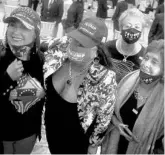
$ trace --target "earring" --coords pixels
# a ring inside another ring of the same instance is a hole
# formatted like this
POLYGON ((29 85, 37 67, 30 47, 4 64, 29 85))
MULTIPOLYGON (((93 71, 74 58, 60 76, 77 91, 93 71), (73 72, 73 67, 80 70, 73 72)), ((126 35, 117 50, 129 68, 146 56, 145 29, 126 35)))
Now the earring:
POLYGON ((71 43, 73 39, 70 37, 68 40, 69 43, 71 43))
POLYGON ((94 58, 94 64, 99 64, 100 60, 100 58, 98 56, 94 58))

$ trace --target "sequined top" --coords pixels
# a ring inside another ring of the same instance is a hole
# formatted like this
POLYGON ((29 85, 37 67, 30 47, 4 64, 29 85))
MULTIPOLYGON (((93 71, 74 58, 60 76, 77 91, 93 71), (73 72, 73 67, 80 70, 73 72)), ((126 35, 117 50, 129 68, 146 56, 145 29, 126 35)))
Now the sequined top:
MULTIPOLYGON (((102 141, 104 137, 104 134, 111 120, 112 115, 114 110, 114 106, 116 98, 115 93, 116 95, 116 87, 115 72, 109 70, 103 66, 102 65, 93 63, 90 67, 87 74, 82 83, 79 87, 78 90, 77 97, 77 101, 78 105, 77 105, 80 122, 84 130, 86 133, 88 129, 92 123, 95 118, 96 122, 95 127, 89 140, 90 144, 94 146, 99 145, 102 141)), ((61 39, 59 44, 54 48, 45 52, 45 57, 44 72, 45 84, 46 86, 46 81, 47 77, 48 77, 57 71, 63 64, 67 58, 66 53, 68 46, 69 42, 67 37, 66 36, 61 39)))

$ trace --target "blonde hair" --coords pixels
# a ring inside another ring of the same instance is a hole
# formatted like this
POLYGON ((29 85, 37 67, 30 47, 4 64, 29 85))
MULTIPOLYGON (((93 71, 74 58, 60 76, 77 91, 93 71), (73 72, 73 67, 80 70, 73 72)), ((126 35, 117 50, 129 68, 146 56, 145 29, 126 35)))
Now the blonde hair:
POLYGON ((121 31, 123 24, 123 22, 125 18, 130 16, 133 17, 131 16, 139 17, 140 20, 142 24, 142 28, 144 28, 146 23, 145 17, 143 13, 136 8, 130 8, 126 10, 121 14, 121 16, 119 18, 119 28, 121 31))

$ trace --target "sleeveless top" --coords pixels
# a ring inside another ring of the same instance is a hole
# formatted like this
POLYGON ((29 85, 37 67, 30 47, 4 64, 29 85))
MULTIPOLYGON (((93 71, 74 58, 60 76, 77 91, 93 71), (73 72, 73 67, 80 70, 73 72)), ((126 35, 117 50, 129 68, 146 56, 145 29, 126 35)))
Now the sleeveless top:
POLYGON ((88 141, 88 139, 80 123, 78 115, 77 107, 77 103, 71 103, 62 98, 58 93, 54 87, 52 81, 52 76, 50 76, 47 80, 47 98, 45 108, 45 121, 46 131, 48 136, 50 135, 50 137, 48 137, 48 144, 49 144, 49 140, 54 139, 54 146, 56 146, 56 152, 52 152, 54 153, 71 154, 75 153, 79 154, 83 154, 87 153, 88 141))

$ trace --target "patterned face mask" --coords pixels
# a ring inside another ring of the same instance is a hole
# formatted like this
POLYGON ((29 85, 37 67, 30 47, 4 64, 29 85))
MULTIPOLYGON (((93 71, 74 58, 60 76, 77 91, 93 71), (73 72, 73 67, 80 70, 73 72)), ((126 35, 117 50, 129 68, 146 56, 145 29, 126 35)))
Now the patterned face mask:
POLYGON ((122 30, 121 34, 124 41, 129 44, 132 44, 138 41, 141 36, 141 32, 136 29, 132 28, 128 28, 130 29, 122 30))
POLYGON ((33 42, 27 45, 19 46, 11 45, 8 41, 8 44, 12 52, 17 58, 21 60, 26 61, 30 60, 30 55, 32 47, 34 46, 35 42, 33 42))
POLYGON ((20 60, 27 61, 30 59, 30 50, 31 48, 27 46, 24 46, 18 49, 15 47, 12 48, 13 53, 16 57, 20 59, 20 60))
POLYGON ((145 73, 141 71, 140 72, 140 79, 146 84, 150 84, 155 81, 159 79, 160 78, 162 77, 160 75, 156 76, 153 76, 145 73))

